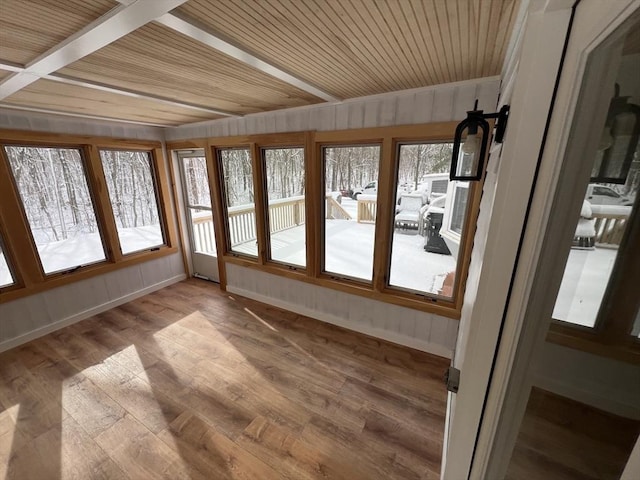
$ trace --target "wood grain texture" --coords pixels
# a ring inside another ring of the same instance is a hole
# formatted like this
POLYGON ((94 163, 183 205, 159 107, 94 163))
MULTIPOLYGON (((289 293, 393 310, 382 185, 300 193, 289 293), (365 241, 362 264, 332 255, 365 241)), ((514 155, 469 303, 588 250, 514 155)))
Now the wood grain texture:
POLYGON ((0 355, 0 463, 6 478, 257 479, 436 479, 440 466, 446 396, 440 377, 449 361, 345 330, 269 306, 223 293, 212 283, 191 279, 148 295, 0 355))
POLYGON ((99 90, 41 79, 6 98, 4 102, 9 105, 46 109, 59 112, 93 115, 115 120, 145 122, 156 125, 163 125, 170 126, 213 119, 221 117, 212 114, 188 108, 183 108, 146 99, 130 97, 99 90))
POLYGON ((519 4, 518 0, 396 0, 381 2, 370 0, 328 1, 312 0, 222 1, 191 0, 176 9, 182 14, 202 22, 215 33, 229 39, 235 44, 338 97, 349 98, 484 77, 499 74, 519 4))
POLYGON ((560 480, 612 480, 619 479, 640 432, 640 421, 624 418, 551 393, 543 390, 534 388, 531 393, 525 414, 506 478, 510 480, 525 478, 533 480, 540 480, 552 478, 560 480))
POLYGON ((57 2, 51 2, 47 0, 1 0, 0 5, 0 58, 6 61, 22 64, 26 64, 75 33, 119 4, 113 0, 68 0, 57 2))
POLYGON ((226 55, 167 27, 156 23, 146 25, 96 52, 62 69, 58 73, 80 79, 98 82, 118 87, 239 114, 243 114, 311 104, 321 102, 318 98, 226 55))

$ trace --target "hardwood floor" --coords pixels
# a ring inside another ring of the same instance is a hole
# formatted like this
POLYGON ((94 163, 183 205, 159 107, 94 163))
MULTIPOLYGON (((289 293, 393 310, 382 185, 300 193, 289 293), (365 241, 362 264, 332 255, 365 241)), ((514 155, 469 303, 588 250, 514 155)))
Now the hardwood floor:
POLYGON ((618 480, 640 433, 640 421, 618 416, 540 389, 534 388, 531 393, 507 475, 507 480, 527 479, 532 480, 618 480))
POLYGON ((446 398, 442 377, 449 361, 362 335, 242 298, 233 298, 208 282, 187 280, 64 329, 0 355, 0 478, 17 479, 183 479, 390 479, 437 479, 440 467, 446 398))

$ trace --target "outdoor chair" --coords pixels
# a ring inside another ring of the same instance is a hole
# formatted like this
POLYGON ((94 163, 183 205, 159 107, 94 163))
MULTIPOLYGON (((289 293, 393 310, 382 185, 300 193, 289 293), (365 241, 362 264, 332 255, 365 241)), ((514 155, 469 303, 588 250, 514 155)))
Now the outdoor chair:
POLYGON ((395 228, 410 229, 414 229, 419 230, 423 221, 425 211, 429 206, 425 204, 423 194, 419 193, 409 193, 401 195, 400 202, 395 219, 395 228))

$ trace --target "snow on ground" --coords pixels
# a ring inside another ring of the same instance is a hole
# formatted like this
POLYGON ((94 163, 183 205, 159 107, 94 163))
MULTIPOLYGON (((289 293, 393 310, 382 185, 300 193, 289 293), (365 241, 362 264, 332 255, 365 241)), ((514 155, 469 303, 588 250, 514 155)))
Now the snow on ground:
MULTIPOLYGON (((43 268, 46 274, 68 270, 75 267, 103 261, 105 257, 99 233, 95 233, 79 235, 65 240, 39 245, 37 247, 43 268)), ((141 227, 125 228, 119 228, 118 232, 122 248, 124 254, 147 249, 164 244, 159 224, 141 227)), ((12 283, 10 274, 3 253, 0 257, 0 285, 6 285, 12 283)))
POLYGON ((580 325, 591 327, 595 325, 596 318, 617 254, 617 250, 597 247, 593 250, 583 250, 571 249, 559 293, 554 307, 553 318, 580 325))
MULTIPOLYGON (((403 231, 397 230, 394 234, 394 248, 391 265, 391 285, 415 290, 436 293, 441 286, 446 273, 455 269, 455 259, 450 256, 435 254, 424 251, 424 237, 419 236, 415 231, 403 231)), ((327 220, 325 230, 326 244, 325 263, 327 272, 372 281, 374 236, 375 228, 373 224, 358 223, 354 220, 327 220)), ((304 266, 306 259, 305 231, 302 225, 271 235, 272 258, 279 261, 304 266)), ((256 249, 255 241, 233 247, 237 251, 255 255, 256 249)))

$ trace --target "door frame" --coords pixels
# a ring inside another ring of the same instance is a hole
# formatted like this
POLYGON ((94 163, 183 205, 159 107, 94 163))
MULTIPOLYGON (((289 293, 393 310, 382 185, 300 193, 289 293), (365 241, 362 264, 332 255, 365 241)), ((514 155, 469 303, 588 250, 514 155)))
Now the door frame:
MULTIPOLYGON (((573 166, 571 171, 565 171, 565 155, 569 153, 574 158, 595 148, 600 138, 589 136, 589 132, 602 130, 609 101, 601 98, 587 109, 577 103, 583 91, 594 91, 601 86, 600 81, 583 77, 591 53, 640 6, 640 0, 616 0, 608 3, 595 0, 581 0, 575 9, 570 35, 563 57, 562 68, 546 133, 541 146, 541 153, 527 217, 515 268, 491 380, 478 436, 476 449, 469 478, 503 478, 507 470, 527 404, 532 383, 531 366, 544 343, 551 321, 552 299, 548 296, 554 288, 559 286, 563 271, 557 267, 566 250, 555 255, 541 254, 545 245, 563 245, 563 240, 572 236, 574 225, 571 221, 584 196, 583 183, 572 188, 559 188, 561 175, 575 175, 587 179, 591 165, 573 166), (572 142, 568 148, 570 136, 583 136, 585 141, 572 142), (551 229, 551 222, 562 227, 551 229)), ((567 14, 571 7, 558 0, 554 10, 546 9, 542 16, 567 14)), ((610 58, 600 55, 598 69, 603 74, 601 81, 611 71, 610 58)))
MULTIPOLYGON (((209 161, 206 155, 207 148, 191 148, 187 149, 177 149, 172 151, 172 157, 174 161, 172 165, 177 201, 179 212, 179 220, 184 227, 182 230, 183 259, 188 271, 189 276, 196 276, 193 255, 207 255, 194 252, 194 234, 191 214, 189 211, 190 207, 186 192, 186 184, 183 159, 193 157, 204 158, 207 170, 207 179, 211 192, 211 176, 209 173, 209 161)), ((216 283, 221 284, 221 263, 217 237, 212 240, 216 246, 215 265, 218 278, 215 279, 197 275, 200 278, 207 279, 216 283)), ((213 219, 215 208, 212 197, 212 202, 211 207, 207 207, 211 212, 213 219)))
POLYGON ((517 21, 512 43, 514 47, 503 68, 500 104, 509 103, 511 107, 510 121, 502 147, 494 149, 490 157, 453 363, 461 372, 458 394, 449 394, 448 402, 441 478, 455 480, 466 478, 504 478, 520 423, 527 401, 530 381, 526 375, 516 376, 516 360, 526 368, 536 343, 543 340, 550 319, 525 329, 523 314, 529 298, 533 275, 537 268, 540 246, 549 213, 563 154, 587 56, 607 35, 637 8, 640 0, 617 0, 605 3, 597 0, 581 0, 577 10, 581 14, 571 26, 575 0, 532 0, 523 4, 522 29, 517 21), (506 419, 516 426, 510 430, 499 422, 506 419), (565 37, 572 26, 571 38, 565 47, 565 37), (561 65, 564 56, 561 78, 556 82, 561 65))
POLYGON ((503 318, 511 289, 513 270, 518 258, 521 232, 524 228, 530 197, 536 177, 540 149, 544 139, 565 40, 571 18, 572 0, 533 0, 523 3, 511 43, 513 48, 505 63, 502 90, 497 109, 504 104, 511 104, 509 124, 503 145, 492 148, 488 164, 479 216, 453 363, 461 372, 458 392, 448 397, 441 478, 448 480, 466 479, 470 475, 481 425, 486 420, 485 405, 499 341, 503 330, 503 318))

